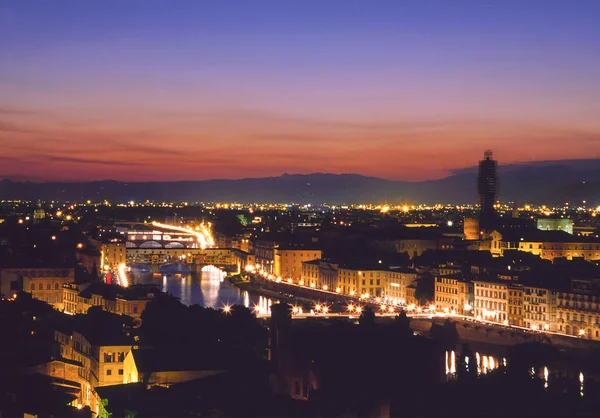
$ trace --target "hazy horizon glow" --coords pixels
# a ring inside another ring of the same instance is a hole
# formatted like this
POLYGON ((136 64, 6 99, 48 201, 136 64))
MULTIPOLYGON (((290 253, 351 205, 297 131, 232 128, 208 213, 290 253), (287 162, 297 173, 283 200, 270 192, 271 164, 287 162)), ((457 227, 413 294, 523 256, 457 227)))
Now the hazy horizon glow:
POLYGON ((293 1, 135 1, 14 1, 0 3, 0 146, 0 177, 37 180, 98 180, 155 181, 276 176, 285 173, 351 173, 414 181, 445 177, 457 169, 475 165, 488 147, 502 164, 542 160, 600 158, 600 2, 595 0, 463 1, 293 1))

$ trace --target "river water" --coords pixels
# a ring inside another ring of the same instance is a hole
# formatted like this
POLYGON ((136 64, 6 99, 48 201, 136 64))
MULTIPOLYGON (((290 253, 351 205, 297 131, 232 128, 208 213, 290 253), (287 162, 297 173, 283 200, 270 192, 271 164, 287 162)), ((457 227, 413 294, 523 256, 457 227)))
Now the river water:
MULTIPOLYGON (((200 273, 186 273, 157 275, 143 271, 132 271, 131 273, 136 283, 158 285, 163 291, 180 299, 182 303, 189 306, 196 304, 207 308, 220 309, 226 306, 242 305, 263 314, 270 314, 270 305, 276 301, 238 288, 228 281, 224 272, 216 269, 206 269, 200 273)), ((468 360, 469 366, 475 368, 478 374, 486 374, 496 369, 502 365, 506 366, 505 347, 471 344, 473 358, 468 360)), ((445 373, 448 380, 452 380, 456 374, 458 352, 453 350, 445 352, 445 373)), ((549 381, 549 372, 547 367, 534 372, 546 381, 546 388, 549 381)), ((581 391, 583 396, 583 373, 579 377, 581 381, 581 391)))
POLYGON ((145 284, 153 284, 159 286, 162 291, 170 294, 180 299, 182 303, 189 306, 196 304, 208 308, 221 309, 225 306, 240 305, 257 310, 261 313, 270 313, 269 307, 273 300, 240 289, 230 283, 227 279, 223 271, 216 269, 206 269, 200 273, 187 273, 154 275, 150 273, 132 271, 132 275, 136 283, 145 284))

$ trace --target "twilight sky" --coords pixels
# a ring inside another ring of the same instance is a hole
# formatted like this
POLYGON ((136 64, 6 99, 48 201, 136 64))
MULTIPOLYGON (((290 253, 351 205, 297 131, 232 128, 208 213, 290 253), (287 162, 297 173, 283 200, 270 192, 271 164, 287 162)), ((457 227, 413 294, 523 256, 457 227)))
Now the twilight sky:
POLYGON ((43 180, 191 180, 250 177, 313 172, 356 173, 393 179, 418 180, 445 177, 455 169, 475 165, 486 148, 492 148, 500 164, 537 160, 600 158, 600 0, 439 0, 241 0, 71 0, 0 0, 0 178, 43 180))

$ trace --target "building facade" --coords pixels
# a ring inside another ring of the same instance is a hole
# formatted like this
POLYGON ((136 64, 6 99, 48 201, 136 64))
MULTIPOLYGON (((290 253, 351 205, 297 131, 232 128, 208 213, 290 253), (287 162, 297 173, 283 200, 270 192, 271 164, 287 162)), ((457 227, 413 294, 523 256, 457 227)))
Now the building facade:
POLYGON ((568 335, 595 340, 600 340, 600 281, 596 279, 582 280, 584 279, 573 279, 569 290, 557 291, 555 294, 556 298, 557 332, 568 335))
POLYGON ((69 283, 65 284, 62 289, 63 293, 63 305, 65 313, 73 315, 78 314, 85 314, 93 306, 99 306, 105 311, 121 315, 126 315, 135 318, 139 318, 149 301, 153 299, 158 289, 132 286, 128 288, 124 288, 120 286, 107 284, 99 282, 80 284, 69 283))
POLYGON ((474 280, 474 315, 479 319, 508 324, 508 285, 505 283, 474 280))
POLYGON ((438 311, 449 313, 455 313, 461 315, 471 315, 473 312, 473 292, 474 288, 472 283, 466 280, 462 274, 458 274, 444 275, 435 277, 434 298, 434 303, 438 311))
POLYGON ((331 263, 320 260, 313 260, 302 262, 302 271, 300 281, 306 286, 332 291, 336 291, 338 279, 338 272, 339 266, 331 263))
POLYGON ((124 359, 133 346, 130 345, 101 345, 92 347, 92 369, 98 378, 97 386, 104 386, 122 384, 124 383, 124 359))
POLYGON ((359 271, 357 270, 346 268, 340 268, 338 271, 338 282, 337 287, 341 288, 341 293, 346 294, 353 296, 355 295, 359 295, 358 280, 358 275, 359 271))
POLYGON ((74 268, 19 268, 17 269, 4 269, 0 270, 0 292, 4 295, 10 296, 20 291, 30 292, 33 298, 41 300, 50 304, 59 310, 63 310, 63 284, 74 282, 74 268))
POLYGON ((127 251, 126 244, 121 242, 108 242, 102 244, 100 251, 101 255, 101 262, 100 268, 104 270, 105 269, 114 269, 118 268, 121 264, 125 264, 127 261, 127 251))
POLYGON ((545 330, 556 331, 556 304, 554 294, 551 290, 539 287, 529 286, 523 286, 523 327, 539 330, 545 330))
POLYGON ((408 299, 407 289, 413 282, 416 278, 416 271, 409 269, 393 269, 385 271, 385 275, 384 298, 386 302, 397 304, 406 304, 408 299))
POLYGON ((278 277, 296 279, 300 279, 302 274, 302 263, 308 261, 317 259, 321 259, 322 254, 321 250, 302 248, 283 248, 279 247, 275 249, 273 274, 278 277))
POLYGON ((522 327, 524 326, 523 320, 524 322, 523 301, 524 295, 523 286, 516 284, 512 284, 508 286, 508 325, 522 327))

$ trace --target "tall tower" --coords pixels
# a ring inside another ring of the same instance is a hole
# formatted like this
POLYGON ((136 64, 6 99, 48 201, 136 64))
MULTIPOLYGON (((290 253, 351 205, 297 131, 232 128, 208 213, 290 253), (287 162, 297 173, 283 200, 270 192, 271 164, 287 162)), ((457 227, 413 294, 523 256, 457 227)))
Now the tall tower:
POLYGON ((499 186, 499 182, 497 174, 497 162, 492 159, 492 151, 487 149, 484 153, 484 159, 480 161, 479 165, 478 184, 478 190, 480 209, 480 228, 485 229, 489 229, 493 226, 493 222, 495 214, 494 206, 497 197, 499 186))
POLYGON ((33 220, 34 224, 37 224, 45 219, 45 212, 42 206, 39 202, 36 208, 33 213, 33 220))

